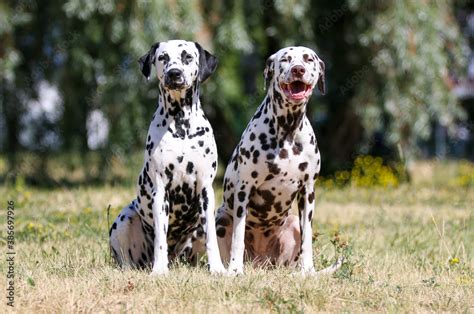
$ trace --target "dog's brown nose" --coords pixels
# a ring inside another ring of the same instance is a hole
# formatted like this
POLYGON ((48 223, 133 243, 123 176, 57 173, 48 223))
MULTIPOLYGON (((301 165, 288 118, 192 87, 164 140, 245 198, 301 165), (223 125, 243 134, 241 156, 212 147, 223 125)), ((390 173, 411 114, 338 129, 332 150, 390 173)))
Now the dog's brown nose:
POLYGON ((291 73, 295 76, 300 76, 300 77, 304 75, 305 73, 305 69, 304 67, 300 65, 297 65, 291 68, 291 73))

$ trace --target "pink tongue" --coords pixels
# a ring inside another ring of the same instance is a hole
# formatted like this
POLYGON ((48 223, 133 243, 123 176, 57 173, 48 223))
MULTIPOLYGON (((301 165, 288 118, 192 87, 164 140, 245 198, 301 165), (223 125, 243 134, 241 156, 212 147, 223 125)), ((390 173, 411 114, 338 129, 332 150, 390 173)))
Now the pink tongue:
POLYGON ((299 94, 305 92, 306 88, 306 84, 302 83, 304 82, 294 82, 290 84, 289 85, 290 90, 292 94, 299 94))

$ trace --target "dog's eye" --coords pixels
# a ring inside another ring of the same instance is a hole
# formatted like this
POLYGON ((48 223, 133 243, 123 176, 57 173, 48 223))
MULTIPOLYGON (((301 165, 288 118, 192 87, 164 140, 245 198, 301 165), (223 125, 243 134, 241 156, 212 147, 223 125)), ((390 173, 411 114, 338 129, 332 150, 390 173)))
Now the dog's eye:
POLYGON ((185 59, 187 63, 189 63, 193 61, 194 57, 190 54, 186 55, 185 59))
POLYGON ((167 54, 163 54, 158 57, 158 61, 163 62, 165 63, 169 61, 169 56, 167 54))
POLYGON ((304 54, 303 57, 304 61, 309 63, 314 62, 314 57, 310 55, 306 54, 304 54))
POLYGON ((280 63, 288 62, 289 60, 286 58, 282 58, 281 60, 280 58, 280 63))

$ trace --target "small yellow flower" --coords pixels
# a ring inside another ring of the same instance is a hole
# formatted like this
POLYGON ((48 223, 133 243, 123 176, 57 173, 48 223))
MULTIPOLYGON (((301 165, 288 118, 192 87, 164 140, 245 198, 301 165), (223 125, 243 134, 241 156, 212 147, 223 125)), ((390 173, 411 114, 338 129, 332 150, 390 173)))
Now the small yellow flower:
POLYGON ((32 195, 30 191, 24 191, 23 194, 23 198, 27 201, 31 198, 31 194, 32 195))
POLYGON ((368 166, 373 162, 373 157, 369 155, 365 155, 367 156, 364 156, 364 163, 367 167, 368 166))
POLYGON ((458 276, 456 279, 457 284, 464 285, 468 285, 472 283, 472 279, 467 275, 460 275, 462 276, 458 276))
POLYGON ((454 258, 450 258, 449 260, 449 264, 452 266, 453 266, 460 263, 460 262, 459 258, 455 257, 454 258))

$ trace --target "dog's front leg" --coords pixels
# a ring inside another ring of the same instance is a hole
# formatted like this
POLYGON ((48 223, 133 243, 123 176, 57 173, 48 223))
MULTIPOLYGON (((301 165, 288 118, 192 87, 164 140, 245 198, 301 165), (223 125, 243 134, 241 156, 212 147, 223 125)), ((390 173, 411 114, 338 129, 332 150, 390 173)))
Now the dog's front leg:
POLYGON ((222 263, 220 256, 219 249, 217 241, 216 233, 215 220, 215 198, 212 183, 208 183, 210 184, 205 185, 201 192, 201 206, 203 213, 202 217, 206 219, 203 223, 203 228, 206 233, 206 249, 208 257, 209 269, 210 273, 224 273, 225 269, 222 263))
POLYGON ((153 193, 153 204, 152 208, 153 214, 155 236, 154 241, 154 260, 152 272, 152 275, 163 275, 168 273, 168 249, 167 238, 169 210, 168 205, 165 201, 165 191, 163 187, 158 185, 156 190, 153 193))
POLYGON ((245 228, 248 202, 250 195, 250 184, 245 185, 239 179, 239 183, 235 186, 234 199, 233 222, 233 229, 230 262, 228 268, 228 273, 232 275, 243 274, 243 264, 245 245, 245 228))
POLYGON ((301 266, 303 274, 310 274, 315 273, 314 265, 313 261, 312 240, 312 220, 314 205, 314 182, 311 181, 305 185, 305 186, 300 192, 298 204, 300 225, 301 239, 302 237, 301 246, 301 266))

